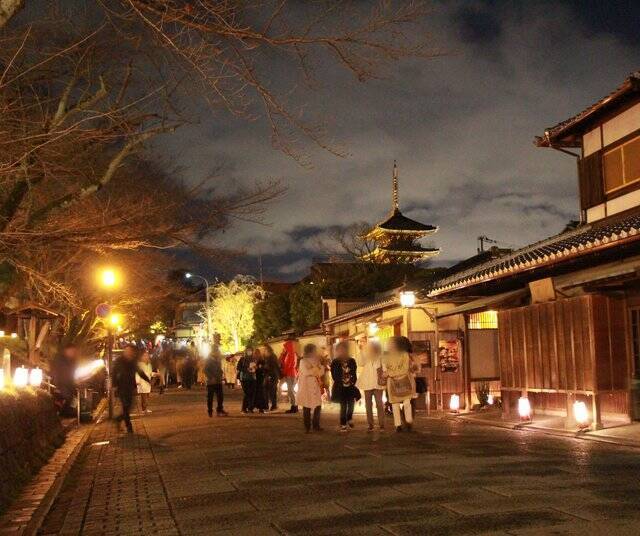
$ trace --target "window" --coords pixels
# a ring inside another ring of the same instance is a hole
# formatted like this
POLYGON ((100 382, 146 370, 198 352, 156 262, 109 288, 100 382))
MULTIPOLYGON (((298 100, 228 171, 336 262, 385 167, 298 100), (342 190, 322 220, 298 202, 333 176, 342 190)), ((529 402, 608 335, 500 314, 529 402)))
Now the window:
POLYGON ((498 320, 496 311, 485 311, 483 312, 469 314, 468 329, 498 329, 498 320))
POLYGON ((640 136, 639 136, 605 153, 603 157, 603 163, 605 190, 608 192, 615 190, 630 183, 640 180, 640 136))

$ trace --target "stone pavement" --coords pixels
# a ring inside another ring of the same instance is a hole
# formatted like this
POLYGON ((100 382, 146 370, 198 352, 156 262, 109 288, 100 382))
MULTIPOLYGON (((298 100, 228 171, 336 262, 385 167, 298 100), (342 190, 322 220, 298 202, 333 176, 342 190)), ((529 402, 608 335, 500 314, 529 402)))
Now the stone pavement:
POLYGON ((231 416, 208 419, 204 406, 204 391, 174 391, 152 397, 152 414, 134 420, 135 435, 116 434, 111 423, 98 424, 77 459, 58 498, 44 524, 41 534, 112 534, 253 535, 288 534, 367 535, 562 534, 601 535, 640 534, 640 450, 523 431, 513 431, 448 420, 418 419, 417 433, 377 433, 367 434, 361 416, 354 431, 338 434, 335 408, 323 413, 323 433, 304 435, 300 415, 240 415, 237 393, 227 405, 231 416))

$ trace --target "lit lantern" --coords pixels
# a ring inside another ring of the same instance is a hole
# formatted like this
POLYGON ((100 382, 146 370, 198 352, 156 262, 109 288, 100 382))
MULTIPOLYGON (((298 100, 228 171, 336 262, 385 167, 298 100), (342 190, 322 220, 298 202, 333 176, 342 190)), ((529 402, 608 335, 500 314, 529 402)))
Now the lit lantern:
POLYGON ((43 370, 39 368, 35 368, 30 371, 29 378, 29 385, 32 387, 38 387, 42 384, 43 378, 43 370))
POLYGON ((4 370, 2 369, 0 369, 0 390, 4 389, 5 385, 4 370))
POLYGON ((17 388, 23 388, 28 385, 29 375, 29 371, 23 366, 15 369, 13 379, 13 385, 17 388))
POLYGON ((582 427, 586 426, 589 422, 589 413, 586 406, 585 402, 581 401, 575 401, 573 404, 573 412, 576 423, 582 427))
POLYGON ((458 412, 460 407, 460 398, 458 394, 452 394, 450 398, 450 404, 449 406, 451 411, 456 412, 458 412))
POLYGON ((12 334, 11 332, 11 338, 16 338, 18 337, 17 333, 13 332, 12 334))
POLYGON ((2 330, 0 330, 0 337, 4 337, 5 336, 5 332, 2 330))
POLYGON ((489 405, 493 405, 494 403, 494 396, 491 394, 490 393, 487 397, 487 404, 489 405))
POLYGON ((406 308, 410 308, 415 306, 416 300, 415 292, 411 291, 401 291, 400 294, 400 302, 401 306, 406 308))
POLYGON ((529 399, 526 397, 520 397, 518 403, 518 412, 522 420, 531 420, 531 405, 529 399))
POLYGON ((375 322, 370 322, 368 325, 368 335, 372 337, 375 336, 379 329, 378 324, 375 322))

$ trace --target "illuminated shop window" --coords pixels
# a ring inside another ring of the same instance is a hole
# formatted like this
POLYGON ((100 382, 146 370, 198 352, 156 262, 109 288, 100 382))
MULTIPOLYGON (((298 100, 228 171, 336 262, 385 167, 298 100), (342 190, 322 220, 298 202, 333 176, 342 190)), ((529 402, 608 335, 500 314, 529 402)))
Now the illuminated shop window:
POLYGON ((485 311, 483 312, 469 314, 468 329, 497 329, 498 325, 497 311, 485 311))

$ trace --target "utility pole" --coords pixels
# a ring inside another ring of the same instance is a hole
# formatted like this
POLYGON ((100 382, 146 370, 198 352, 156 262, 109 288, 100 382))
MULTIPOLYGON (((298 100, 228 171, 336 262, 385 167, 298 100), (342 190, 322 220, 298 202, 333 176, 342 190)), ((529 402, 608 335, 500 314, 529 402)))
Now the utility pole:
POLYGON ((478 254, 483 252, 485 251, 484 246, 485 242, 487 243, 491 243, 495 244, 499 241, 492 239, 485 235, 482 235, 477 237, 478 242, 479 246, 477 250, 478 254))

